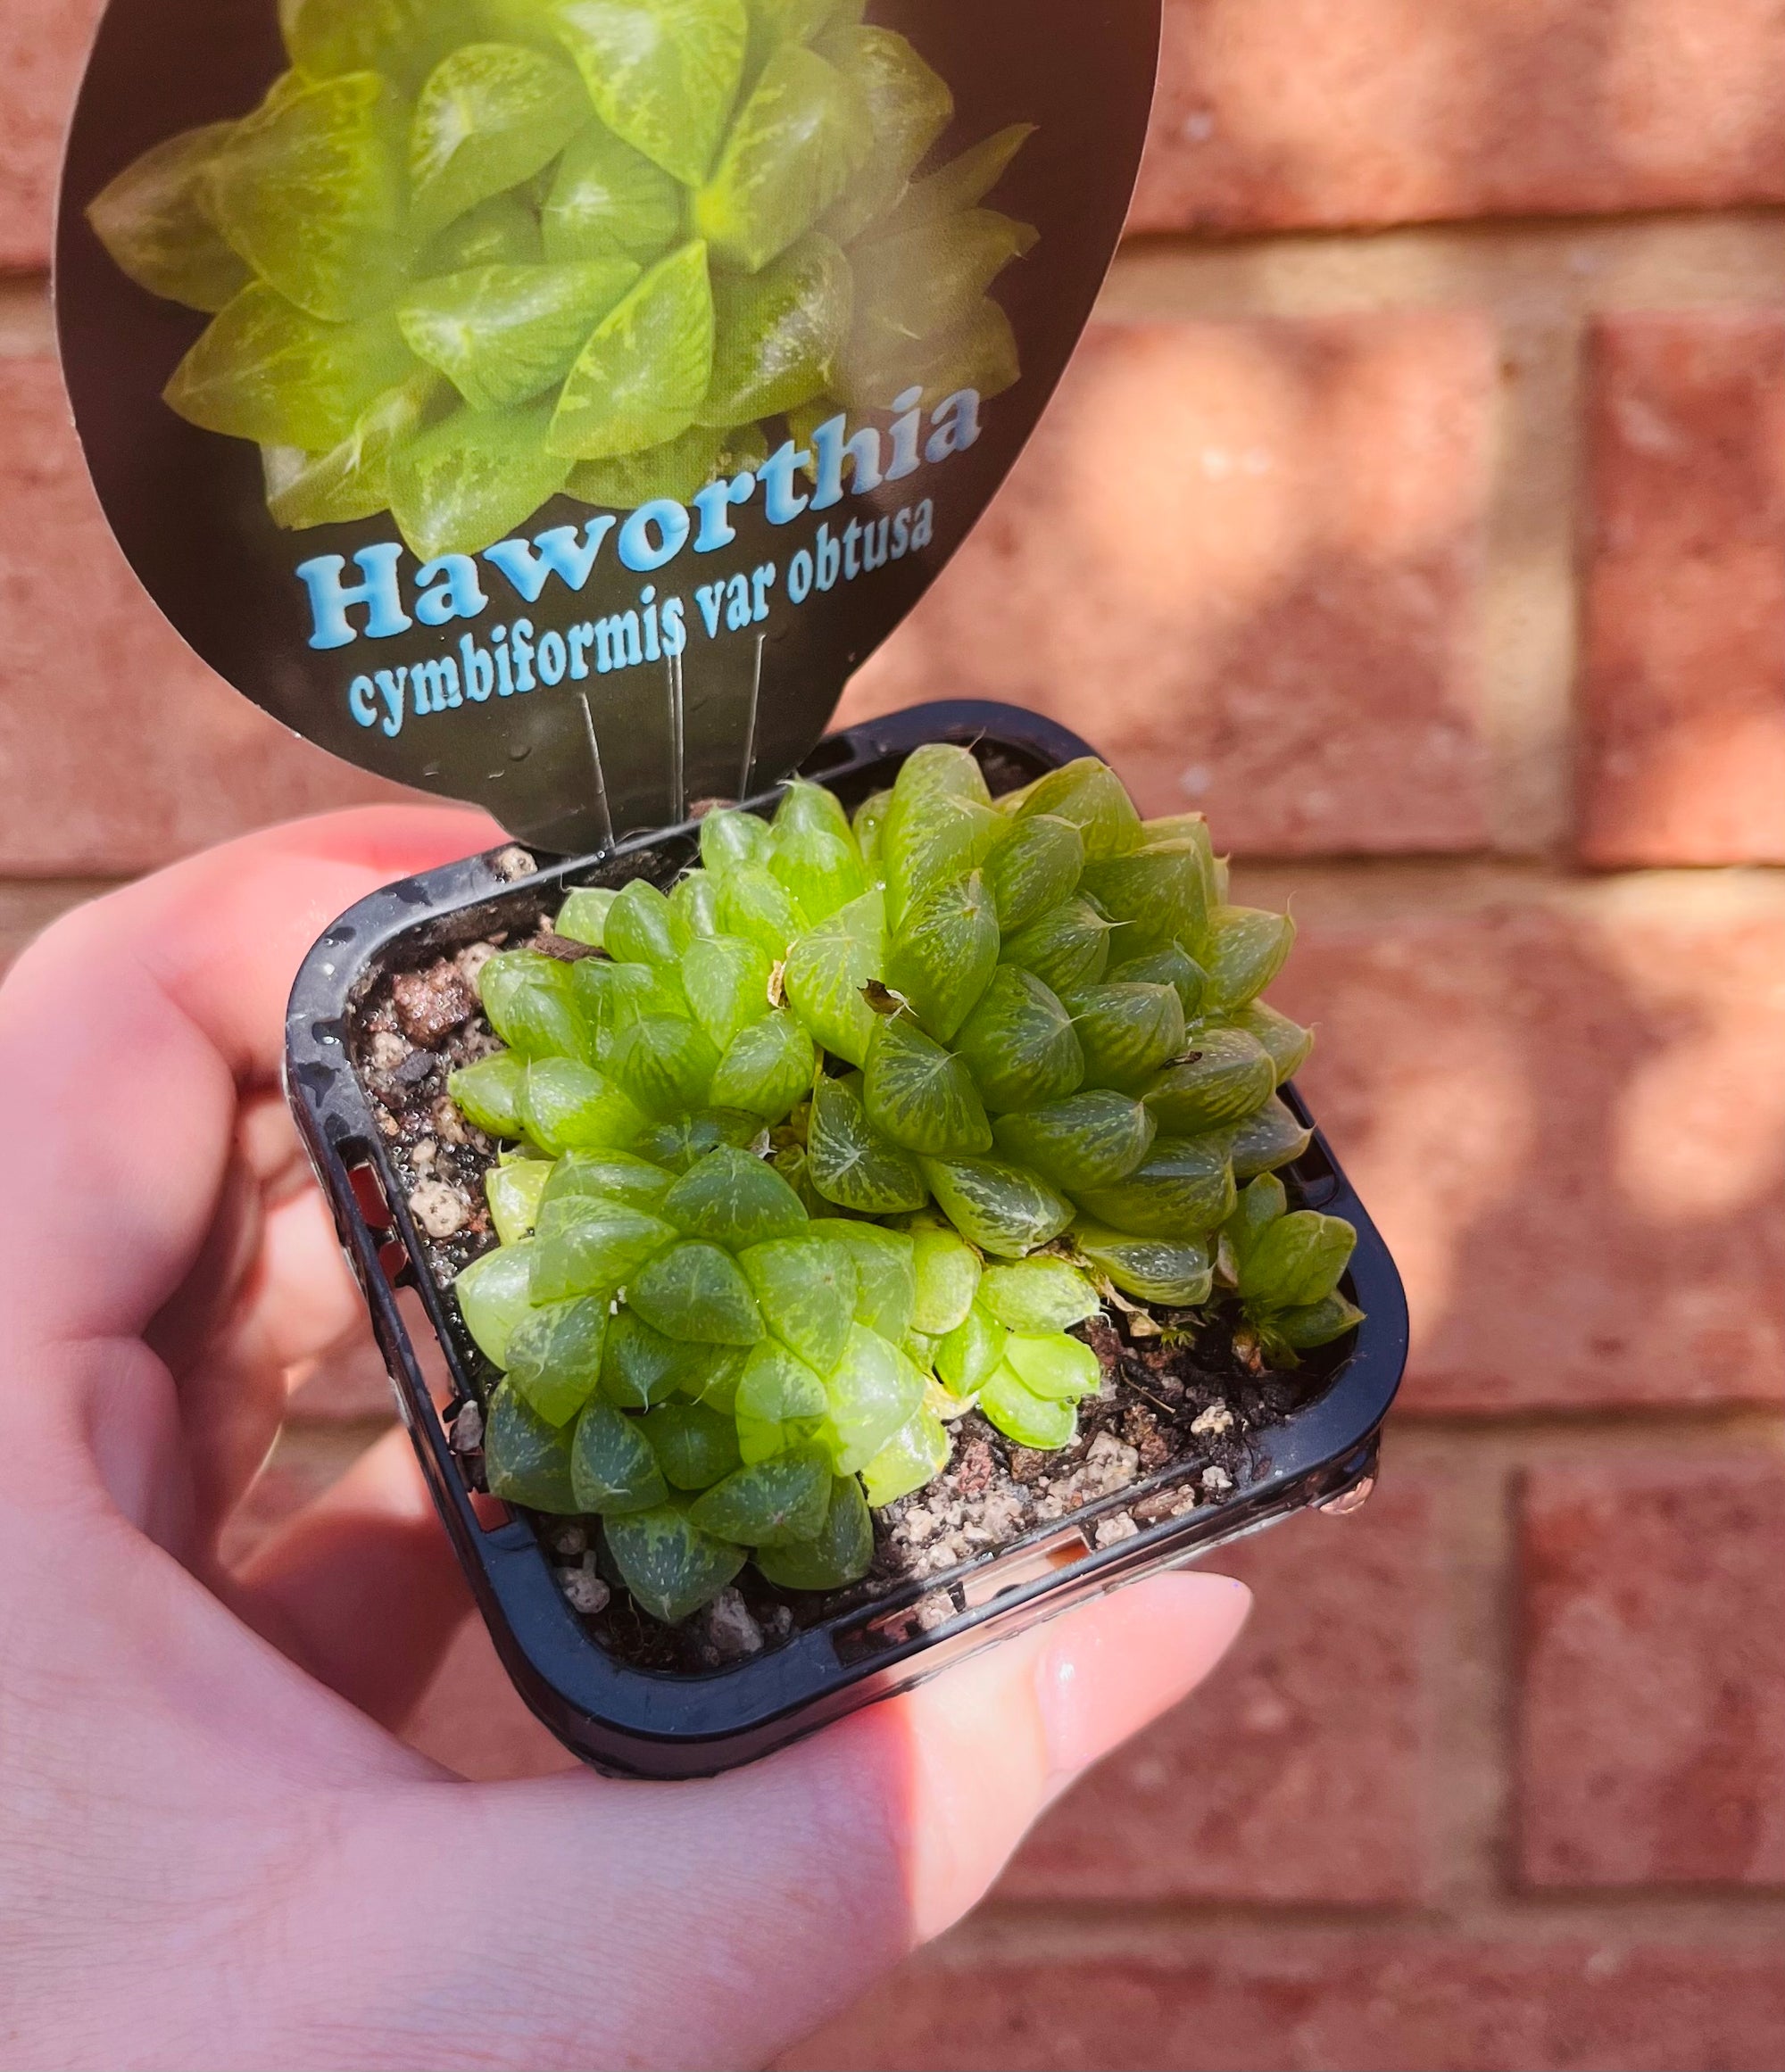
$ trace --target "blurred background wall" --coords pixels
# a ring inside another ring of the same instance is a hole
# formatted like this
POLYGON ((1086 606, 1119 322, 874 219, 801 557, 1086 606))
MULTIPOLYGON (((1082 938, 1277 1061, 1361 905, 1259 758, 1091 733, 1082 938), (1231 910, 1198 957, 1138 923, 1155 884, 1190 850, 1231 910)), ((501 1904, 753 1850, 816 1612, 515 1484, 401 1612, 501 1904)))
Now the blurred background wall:
MULTIPOLYGON (((1215 1685, 1055 1811, 983 1914, 794 2061, 810 2067, 1774 2068, 1785 2060, 1785 9, 1770 0, 1171 0, 1152 152, 1101 317, 1024 465, 953 570, 849 693, 846 716, 946 693, 1009 698, 1059 714, 1105 746, 1152 812, 1206 808, 1247 899, 1295 901, 1304 940, 1282 1002, 1322 1030, 1304 1084, 1402 1262, 1415 1310, 1416 1355, 1376 1500, 1350 1521, 1309 1518, 1230 1557, 1259 1595, 1254 1626, 1215 1685)), ((54 161, 93 0, 5 0, 0 13, 0 952, 95 887, 270 819, 378 794, 378 787, 293 742, 204 672, 154 615, 107 540, 80 468, 50 352, 45 270, 54 161)), ((386 1399, 369 1359, 349 1357, 314 1380, 241 1529, 247 1536, 328 1479, 376 1430, 386 1399)), ((425 1745, 485 1774, 554 1759, 494 1685, 480 1636, 468 1634, 416 1730, 425 1745)))

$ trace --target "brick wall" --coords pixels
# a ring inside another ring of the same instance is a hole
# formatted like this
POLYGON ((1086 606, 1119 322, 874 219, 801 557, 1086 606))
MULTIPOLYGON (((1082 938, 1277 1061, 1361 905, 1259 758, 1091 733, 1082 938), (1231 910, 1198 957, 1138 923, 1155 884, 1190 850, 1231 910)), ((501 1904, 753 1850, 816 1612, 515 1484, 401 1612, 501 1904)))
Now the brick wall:
MULTIPOLYGON (((1283 999, 1322 1026, 1306 1086, 1403 1264, 1415 1311, 1415 1359, 1377 1501, 1349 1522, 1307 1519, 1231 1556, 1259 1595, 1255 1623, 1216 1683, 1055 1811, 981 1915, 792 2062, 816 2067, 1764 2068, 1785 2058, 1785 13, 1761 0, 1167 0, 1168 59, 1134 225, 1092 335, 1028 458, 955 568, 850 693, 851 714, 956 691, 1052 709, 1104 743, 1154 809, 1201 805, 1238 854, 1244 895, 1295 899, 1305 934, 1283 999)), ((52 156, 83 32, 66 0, 11 0, 0 27, 0 953, 89 887, 246 825, 369 790, 220 691, 161 627, 104 541, 61 415, 41 286, 52 156), (58 581, 77 556, 101 576, 76 606, 58 581)), ((330 1477, 377 1427, 383 1385, 364 1353, 311 1382, 242 1530, 250 1534, 330 1477)), ((416 1728, 424 1744, 480 1775, 553 1761, 467 1633, 416 1728)))

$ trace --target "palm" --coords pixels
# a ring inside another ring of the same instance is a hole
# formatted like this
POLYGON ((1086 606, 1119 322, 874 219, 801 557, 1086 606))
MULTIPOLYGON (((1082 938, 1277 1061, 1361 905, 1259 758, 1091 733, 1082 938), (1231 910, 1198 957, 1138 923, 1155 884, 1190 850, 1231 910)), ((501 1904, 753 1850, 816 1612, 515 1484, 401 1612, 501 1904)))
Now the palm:
POLYGON ((698 1786, 614 1785, 581 1773, 499 1786, 464 1784, 395 1737, 466 1607, 464 1591, 399 1433, 236 1574, 219 1564, 218 1536, 278 1431, 286 1374, 350 1329, 359 1305, 275 1088, 286 990, 303 949, 336 914, 377 885, 489 842, 488 823, 453 810, 347 815, 249 840, 84 909, 28 954, 0 996, 0 1097, 14 1184, 0 1214, 0 1390, 11 1470, 0 1504, 0 1927, 8 2056, 37 2064, 389 2064, 756 2063, 795 2039, 976 1900, 1050 1791, 1197 1680, 1238 1628, 1245 1595, 1219 1579, 1171 1579, 1126 1593, 748 1770, 698 1786))

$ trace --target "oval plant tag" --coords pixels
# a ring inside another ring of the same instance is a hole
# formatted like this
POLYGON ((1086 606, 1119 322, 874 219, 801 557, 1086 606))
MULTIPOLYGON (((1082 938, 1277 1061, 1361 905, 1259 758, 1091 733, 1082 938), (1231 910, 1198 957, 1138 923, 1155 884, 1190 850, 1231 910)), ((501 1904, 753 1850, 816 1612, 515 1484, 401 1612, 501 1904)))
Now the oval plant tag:
POLYGON ((516 835, 552 850, 585 850, 772 783, 810 751, 850 676, 935 579, 1007 474, 1066 366, 1118 240, 1143 140, 1158 53, 1158 0, 112 0, 87 69, 64 170, 57 256, 57 322, 76 419, 107 518, 155 601, 206 662, 295 731, 368 769, 486 807, 516 835))

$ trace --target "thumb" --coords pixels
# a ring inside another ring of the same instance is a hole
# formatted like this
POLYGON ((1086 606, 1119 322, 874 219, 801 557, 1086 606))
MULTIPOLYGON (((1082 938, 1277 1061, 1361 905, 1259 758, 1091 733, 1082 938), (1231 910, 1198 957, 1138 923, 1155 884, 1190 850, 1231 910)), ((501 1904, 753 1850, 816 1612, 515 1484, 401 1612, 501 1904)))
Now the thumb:
POLYGON ((1075 1611, 760 1763, 706 1782, 662 1786, 569 1776, 493 1786, 428 1785, 409 1796, 403 1833, 363 1867, 368 1880, 429 1893, 429 1946, 480 1951, 462 2010, 436 1968, 428 1973, 428 2022, 475 2021, 493 2064, 762 2064, 856 2001, 892 1963, 957 1919, 983 1896, 1037 1814, 1084 1769, 1189 1692, 1221 1657, 1245 1621, 1250 1593, 1227 1579, 1193 1574, 1161 1576, 1075 1611), (476 1863, 475 1882, 447 1867, 476 1863))

